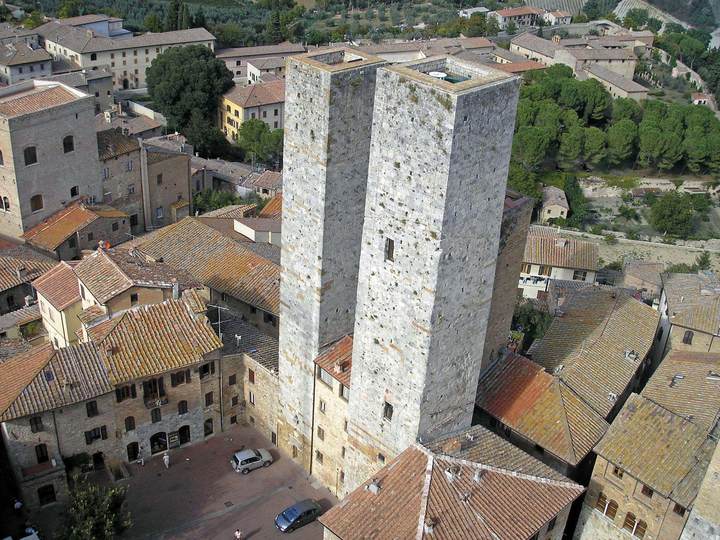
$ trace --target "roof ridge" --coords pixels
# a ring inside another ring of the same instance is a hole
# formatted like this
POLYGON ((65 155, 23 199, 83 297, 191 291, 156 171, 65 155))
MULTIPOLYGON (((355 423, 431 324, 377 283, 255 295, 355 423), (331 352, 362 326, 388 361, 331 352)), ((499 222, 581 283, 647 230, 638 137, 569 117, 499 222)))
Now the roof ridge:
POLYGON ((426 456, 426 460, 425 477, 423 483, 423 487, 420 499, 420 505, 418 521, 418 527, 416 533, 416 540, 421 540, 424 533, 425 518, 426 518, 430 487, 432 480, 432 473, 434 466, 434 461, 435 457, 432 452, 424 452, 425 449, 421 447, 421 449, 426 456))
MULTIPOLYGON (((579 484, 571 481, 561 481, 526 473, 522 473, 473 461, 444 454, 440 454, 441 458, 471 467, 481 468, 481 469, 522 479, 566 488, 585 488, 579 484)), ((432 450, 422 447, 426 452, 434 456, 435 454, 432 450)))
MULTIPOLYGON (((565 417, 565 421, 564 425, 566 434, 569 439, 573 455, 576 462, 579 462, 581 458, 578 455, 572 430, 570 427, 566 402, 563 393, 563 387, 567 387, 572 393, 572 389, 562 380, 554 377, 556 383, 558 388, 558 393, 561 401, 562 407, 565 417)), ((584 404, 586 403, 577 395, 575 396, 584 404)))

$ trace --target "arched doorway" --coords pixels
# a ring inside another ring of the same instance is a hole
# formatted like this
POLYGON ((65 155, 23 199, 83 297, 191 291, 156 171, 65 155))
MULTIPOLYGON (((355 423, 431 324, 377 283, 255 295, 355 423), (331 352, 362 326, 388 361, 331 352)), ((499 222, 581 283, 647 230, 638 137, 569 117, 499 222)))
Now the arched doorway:
POLYGON ((185 425, 180 428, 178 432, 179 444, 181 445, 189 443, 191 441, 190 428, 188 425, 185 425))
POLYGON ((212 434, 213 432, 213 420, 211 417, 210 419, 206 419, 204 423, 204 434, 206 437, 212 434))
POLYGON ((127 454, 129 462, 133 462, 137 460, 139 456, 139 446, 138 442, 133 442, 127 445, 127 454))
POLYGON ((166 451, 168 447, 167 444, 167 436, 165 432, 160 432, 153 435, 150 439, 151 453, 154 454, 166 451))
POLYGON ((129 83, 128 79, 124 78, 122 83, 123 85, 123 89, 125 90, 129 89, 129 83))

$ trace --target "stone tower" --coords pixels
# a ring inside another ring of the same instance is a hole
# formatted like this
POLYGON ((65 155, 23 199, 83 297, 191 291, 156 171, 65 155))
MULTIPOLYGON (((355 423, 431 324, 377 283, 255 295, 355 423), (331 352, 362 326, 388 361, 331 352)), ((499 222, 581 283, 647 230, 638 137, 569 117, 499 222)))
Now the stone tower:
POLYGON ((323 345, 353 331, 357 290, 357 280, 365 202, 376 71, 385 61, 351 49, 332 49, 289 58, 286 79, 285 106, 283 220, 283 250, 281 263, 279 365, 280 389, 280 412, 278 422, 278 445, 309 470, 313 401, 314 361, 323 345))
POLYGON ((378 69, 355 328, 349 416, 348 489, 353 489, 413 442, 470 426, 480 370, 495 273, 519 82, 518 78, 487 66, 450 57, 436 57, 378 69))

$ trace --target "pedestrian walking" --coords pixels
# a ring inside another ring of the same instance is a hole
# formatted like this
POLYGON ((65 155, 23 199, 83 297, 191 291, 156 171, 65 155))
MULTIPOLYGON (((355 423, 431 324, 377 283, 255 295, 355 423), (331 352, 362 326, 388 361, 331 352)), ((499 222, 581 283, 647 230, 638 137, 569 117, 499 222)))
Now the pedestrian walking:
POLYGON ((240 529, 236 529, 234 533, 234 536, 235 540, 242 540, 242 533, 240 529))
POLYGON ((170 461, 170 457, 168 452, 165 452, 163 456, 163 462, 165 466, 166 469, 169 469, 170 461))
POLYGON ((20 513, 22 508, 23 504, 19 499, 16 498, 15 497, 13 506, 16 513, 20 513))

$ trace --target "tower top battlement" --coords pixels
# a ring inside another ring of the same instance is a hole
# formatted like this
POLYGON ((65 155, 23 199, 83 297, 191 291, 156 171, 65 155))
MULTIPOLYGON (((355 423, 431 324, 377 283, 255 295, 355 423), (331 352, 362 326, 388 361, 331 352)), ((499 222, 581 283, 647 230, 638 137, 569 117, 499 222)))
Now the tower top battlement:
POLYGON ((336 47, 338 48, 326 49, 312 52, 302 55, 291 57, 291 61, 307 64, 324 71, 333 72, 338 72, 378 64, 386 64, 385 60, 379 57, 371 55, 356 49, 345 47, 336 47))
POLYGON ((385 70, 396 73, 401 76, 450 94, 459 94, 502 81, 506 81, 517 77, 489 66, 475 62, 462 60, 452 56, 435 56, 411 62, 384 67, 385 70))

